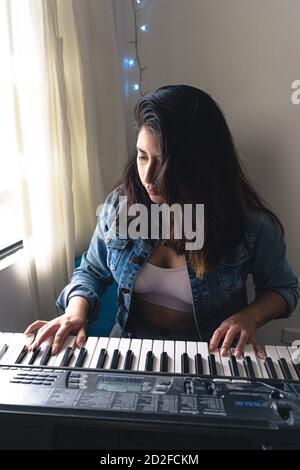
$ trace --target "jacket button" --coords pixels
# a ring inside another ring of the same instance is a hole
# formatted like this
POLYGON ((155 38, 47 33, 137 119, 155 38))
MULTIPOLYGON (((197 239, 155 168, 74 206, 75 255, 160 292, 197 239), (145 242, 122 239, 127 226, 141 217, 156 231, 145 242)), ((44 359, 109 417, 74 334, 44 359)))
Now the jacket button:
POLYGON ((142 262, 142 258, 139 256, 134 255, 131 259, 131 261, 135 264, 141 264, 142 262))
POLYGON ((126 294, 130 292, 130 289, 126 288, 121 288, 121 292, 125 294, 126 294))

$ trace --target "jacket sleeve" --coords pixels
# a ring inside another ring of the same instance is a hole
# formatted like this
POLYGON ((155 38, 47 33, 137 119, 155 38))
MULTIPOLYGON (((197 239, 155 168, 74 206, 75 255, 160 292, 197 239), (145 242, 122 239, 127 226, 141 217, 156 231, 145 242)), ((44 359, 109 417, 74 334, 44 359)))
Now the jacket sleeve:
POLYGON ((97 224, 88 249, 82 256, 80 266, 75 269, 70 282, 63 290, 55 303, 64 313, 70 299, 75 296, 80 296, 86 298, 89 303, 88 319, 93 320, 97 318, 100 306, 100 299, 106 291, 108 286, 113 283, 113 277, 107 265, 107 249, 104 237, 105 223, 105 211, 103 208, 97 220, 97 224))
POLYGON ((281 318, 290 316, 296 307, 299 296, 298 283, 298 279, 295 275, 286 257, 286 244, 280 233, 279 229, 271 219, 271 218, 264 213, 260 213, 257 217, 256 232, 251 272, 253 277, 256 297, 262 292, 269 290, 276 292, 282 296, 287 304, 287 312, 281 318))

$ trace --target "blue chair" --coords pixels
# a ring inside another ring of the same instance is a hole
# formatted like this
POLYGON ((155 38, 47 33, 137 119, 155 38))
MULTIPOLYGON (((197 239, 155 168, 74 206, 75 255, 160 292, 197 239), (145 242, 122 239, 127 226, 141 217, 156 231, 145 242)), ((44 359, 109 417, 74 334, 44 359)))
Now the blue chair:
MULTIPOLYGON (((109 287, 104 295, 101 299, 101 304, 100 311, 98 319, 88 324, 87 332, 88 336, 109 336, 112 328, 115 322, 115 318, 117 309, 117 288, 118 286, 115 280, 112 285, 109 287)), ((81 257, 75 259, 75 265, 76 267, 80 265, 81 257)))

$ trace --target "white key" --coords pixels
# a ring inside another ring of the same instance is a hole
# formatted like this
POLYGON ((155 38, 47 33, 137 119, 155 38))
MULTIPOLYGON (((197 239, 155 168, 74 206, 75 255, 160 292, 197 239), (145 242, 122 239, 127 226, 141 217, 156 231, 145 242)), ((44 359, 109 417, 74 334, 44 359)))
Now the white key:
POLYGON ((110 369, 114 351, 119 347, 120 338, 112 337, 108 339, 110 340, 109 341, 107 347, 107 353, 106 358, 103 369, 110 369))
POLYGON ((182 360, 181 358, 182 354, 186 352, 186 342, 184 341, 175 341, 175 373, 182 373, 182 360))
POLYGON ((145 371, 146 358, 148 351, 152 351, 152 346, 153 340, 149 339, 144 339, 143 341, 142 339, 142 344, 139 361, 138 368, 139 371, 145 371))
POLYGON ((284 379, 284 377, 279 364, 278 362, 279 358, 276 346, 272 346, 266 345, 265 348, 266 355, 272 359, 275 370, 277 375, 279 379, 284 379))
POLYGON ((163 340, 153 340, 153 353, 154 357, 153 366, 153 371, 159 372, 160 370, 161 355, 164 349, 164 344, 163 340))
POLYGON ((54 355, 52 353, 51 355, 46 366, 46 367, 49 366, 55 366, 55 364, 57 360, 57 358, 60 353, 58 353, 54 355))
POLYGON ((290 352, 291 360, 294 368, 294 364, 295 366, 296 364, 299 371, 300 357, 300 348, 291 346, 288 347, 289 354, 290 352))
POLYGON ((286 360, 288 367, 293 379, 295 380, 299 380, 293 365, 291 357, 287 347, 283 346, 276 346, 279 358, 282 358, 286 360))
MULTIPOLYGON (((13 334, 16 335, 14 344, 9 355, 6 360, 6 364, 15 364, 17 359, 19 355, 22 351, 25 345, 29 345, 31 341, 28 341, 28 337, 21 333, 17 333, 13 334)), ((24 357, 24 359, 21 364, 24 363, 25 359, 24 357)))
POLYGON ((126 356, 127 352, 130 348, 131 339, 129 338, 122 338, 120 339, 119 348, 120 356, 119 360, 118 367, 119 370, 123 370, 124 368, 126 356))
MULTIPOLYGON (((66 351, 67 347, 74 347, 76 339, 76 337, 74 336, 68 335, 65 340, 65 341, 61 350, 57 355, 53 356, 55 358, 53 366, 60 367, 62 360, 66 351)), ((52 364, 53 363, 50 364, 50 360, 48 364, 49 365, 53 365, 52 364)))
POLYGON ((98 342, 98 338, 93 336, 89 336, 91 337, 88 337, 84 347, 87 350, 86 355, 83 364, 82 368, 89 368, 98 342))
POLYGON ((198 351, 197 348, 197 342, 195 342, 187 341, 186 346, 186 351, 188 355, 189 359, 189 373, 194 374, 196 373, 195 360, 195 355, 196 355, 198 351))
POLYGON ((208 344, 204 342, 197 342, 197 345, 198 353, 201 354, 203 367, 203 374, 205 375, 209 375, 210 373, 208 358, 209 355, 208 344))
POLYGON ((249 356, 252 362, 253 367, 256 379, 257 378, 268 378, 268 375, 264 365, 264 360, 258 357, 255 352, 252 344, 246 344, 244 347, 244 357, 249 356))
POLYGON ((131 349, 133 353, 133 357, 131 369, 132 371, 137 370, 138 370, 139 360, 142 344, 142 340, 138 338, 133 338, 131 341, 130 345, 130 349, 131 349))
POLYGON ((229 352, 224 356, 221 355, 220 351, 219 351, 222 364, 224 373, 224 376, 228 376, 230 377, 232 376, 230 366, 229 364, 230 360, 230 354, 229 352))
POLYGON ((89 365, 89 368, 96 368, 101 350, 104 349, 106 350, 109 339, 108 337, 100 337, 98 340, 95 350, 89 365))
POLYGON ((168 356, 168 372, 173 373, 175 372, 175 342, 170 340, 164 340, 164 352, 166 352, 168 356))
POLYGON ((6 343, 2 343, 1 341, 0 346, 0 360, 4 357, 7 352, 8 348, 8 345, 6 343))

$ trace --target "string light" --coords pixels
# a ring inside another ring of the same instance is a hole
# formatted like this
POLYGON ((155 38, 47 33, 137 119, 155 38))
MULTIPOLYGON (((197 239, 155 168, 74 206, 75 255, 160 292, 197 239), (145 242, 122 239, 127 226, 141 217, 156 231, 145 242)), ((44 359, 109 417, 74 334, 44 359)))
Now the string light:
POLYGON ((135 61, 135 60, 129 57, 124 59, 124 64, 126 67, 130 67, 130 69, 133 65, 134 67, 135 61))
MULTIPOLYGON (((134 40, 129 42, 134 45, 135 53, 135 57, 125 57, 124 62, 125 67, 130 68, 136 66, 138 70, 139 77, 138 82, 134 83, 132 86, 133 91, 138 91, 141 96, 145 96, 142 90, 142 83, 143 73, 148 67, 142 67, 139 54, 138 33, 145 33, 149 30, 147 24, 143 24, 139 25, 138 17, 142 10, 143 5, 145 2, 145 0, 132 0, 132 4, 134 17, 134 40)), ((126 91, 128 91, 128 83, 126 83, 126 91)))

